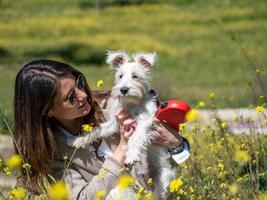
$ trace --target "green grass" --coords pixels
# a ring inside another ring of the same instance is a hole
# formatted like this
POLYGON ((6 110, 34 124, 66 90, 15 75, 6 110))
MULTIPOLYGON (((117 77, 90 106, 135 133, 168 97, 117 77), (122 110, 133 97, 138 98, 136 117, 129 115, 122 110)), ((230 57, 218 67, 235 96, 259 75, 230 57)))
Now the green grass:
POLYGON ((109 89, 113 83, 113 77, 104 61, 106 50, 110 49, 115 50, 120 49, 132 52, 140 50, 149 51, 157 51, 159 63, 154 72, 153 86, 160 93, 160 97, 164 99, 182 99, 194 105, 201 100, 207 100, 207 92, 215 92, 218 97, 216 101, 218 107, 242 107, 257 103, 256 96, 262 94, 257 85, 251 67, 235 42, 230 40, 233 33, 238 39, 255 65, 266 69, 266 57, 267 47, 266 38, 267 26, 266 1, 239 0, 235 1, 225 0, 204 1, 196 0, 187 1, 183 0, 146 4, 120 6, 110 4, 99 12, 93 7, 80 8, 84 1, 64 0, 57 1, 53 0, 46 1, 42 0, 36 1, 31 0, 11 1, 3 0, 0 6, 0 103, 10 113, 12 104, 13 88, 15 76, 20 67, 31 60, 37 58, 49 58, 63 60, 82 70, 86 75, 92 88, 96 90, 96 81, 101 78, 105 83, 105 88, 109 89), (248 90, 247 85, 251 81, 253 90, 248 90), (235 100, 228 100, 233 96, 235 100))

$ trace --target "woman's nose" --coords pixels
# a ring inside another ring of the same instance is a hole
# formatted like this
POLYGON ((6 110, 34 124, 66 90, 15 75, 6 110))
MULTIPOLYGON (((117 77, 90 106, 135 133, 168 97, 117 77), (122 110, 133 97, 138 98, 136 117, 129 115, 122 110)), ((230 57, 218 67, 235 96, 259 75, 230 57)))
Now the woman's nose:
POLYGON ((88 96, 84 90, 77 89, 78 93, 77 92, 77 97, 78 101, 83 102, 86 98, 87 100, 87 96, 88 96))

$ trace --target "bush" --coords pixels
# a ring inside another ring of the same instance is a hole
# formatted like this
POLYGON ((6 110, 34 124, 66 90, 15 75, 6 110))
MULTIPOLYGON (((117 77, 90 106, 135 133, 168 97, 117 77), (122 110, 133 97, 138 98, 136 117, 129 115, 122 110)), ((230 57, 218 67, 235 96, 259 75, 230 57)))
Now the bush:
POLYGON ((62 46, 56 47, 50 47, 38 49, 31 50, 26 53, 26 56, 33 57, 59 57, 63 59, 64 60, 72 62, 76 64, 92 64, 99 65, 103 64, 103 63, 105 59, 105 50, 104 48, 94 47, 91 46, 78 43, 71 43, 62 46))

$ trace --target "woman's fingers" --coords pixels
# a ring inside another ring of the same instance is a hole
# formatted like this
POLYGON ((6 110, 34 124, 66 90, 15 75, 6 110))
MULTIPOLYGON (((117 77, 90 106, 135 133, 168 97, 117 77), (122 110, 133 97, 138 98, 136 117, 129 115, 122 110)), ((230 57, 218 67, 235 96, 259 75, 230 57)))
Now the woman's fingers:
POLYGON ((124 112, 126 111, 122 108, 119 108, 116 113, 115 116, 117 119, 120 125, 122 125, 125 120, 129 118, 131 118, 131 114, 127 112, 124 112))

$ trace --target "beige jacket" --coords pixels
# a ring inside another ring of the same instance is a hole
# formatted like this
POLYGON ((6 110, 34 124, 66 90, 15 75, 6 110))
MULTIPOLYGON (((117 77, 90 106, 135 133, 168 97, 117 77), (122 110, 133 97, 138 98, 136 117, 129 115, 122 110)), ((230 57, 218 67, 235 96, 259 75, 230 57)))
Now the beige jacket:
POLYGON ((52 174, 51 174, 56 180, 60 180, 62 177, 69 185, 71 189, 71 199, 95 199, 95 194, 99 191, 103 190, 106 191, 106 194, 116 186, 118 177, 121 175, 121 168, 123 168, 116 160, 111 157, 107 157, 104 162, 101 162, 96 156, 94 152, 91 152, 86 149, 75 149, 67 144, 63 133, 59 132, 56 137, 56 142, 58 147, 60 158, 58 161, 54 162, 52 174), (69 162, 72 156, 74 156, 68 168, 65 170, 66 166, 69 162), (67 160, 64 159, 64 156, 67 157, 67 160), (99 174, 104 174, 104 176, 100 176, 99 174))

